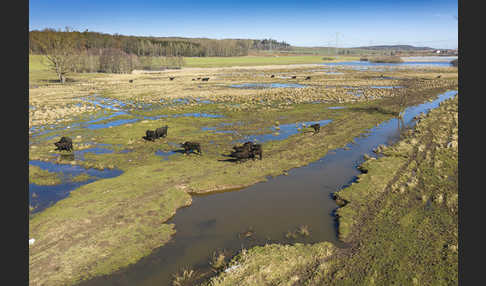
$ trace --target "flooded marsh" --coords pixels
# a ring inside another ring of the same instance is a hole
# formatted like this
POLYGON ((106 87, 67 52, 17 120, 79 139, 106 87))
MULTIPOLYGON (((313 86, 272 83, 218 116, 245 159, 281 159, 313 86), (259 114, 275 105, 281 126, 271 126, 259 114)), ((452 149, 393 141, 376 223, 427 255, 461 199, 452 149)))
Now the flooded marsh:
MULTIPOLYGON (((69 179, 41 189, 31 184, 31 192, 50 201, 57 200, 53 205, 39 203, 37 214, 30 219, 29 236, 37 240, 30 248, 30 273, 33 283, 85 281, 86 285, 101 285, 107 280, 148 285, 155 282, 163 284, 186 263, 209 271, 207 262, 213 251, 227 248, 233 255, 242 245, 246 248, 269 241, 290 243, 330 241, 339 245, 332 213, 336 206, 331 196, 341 185, 350 183, 359 172, 356 168, 364 153, 370 153, 378 142, 386 144, 393 136, 388 134, 378 140, 371 135, 364 141, 357 137, 379 124, 391 119, 398 110, 398 98, 404 94, 408 99, 407 106, 418 105, 448 89, 457 88, 457 70, 448 67, 418 68, 406 66, 389 72, 347 70, 343 75, 335 76, 315 71, 315 66, 232 69, 223 77, 220 69, 184 70, 172 71, 177 80, 160 82, 151 79, 161 75, 152 74, 130 75, 107 75, 89 79, 89 86, 74 81, 67 86, 40 86, 29 91, 29 126, 31 130, 29 158, 34 166, 56 164, 62 155, 52 151, 60 136, 73 137, 74 155, 66 166, 78 168, 71 178, 87 173, 78 179, 69 179), (248 140, 258 140, 263 145, 263 159, 244 162, 240 164, 225 161, 233 146, 248 140), (296 79, 287 79, 289 84, 307 85, 305 88, 228 88, 232 85, 246 83, 265 84, 286 82, 281 78, 270 79, 271 75, 297 75, 296 79), (181 155, 179 144, 186 141, 200 142, 203 155, 181 155), (167 137, 150 142, 143 139, 145 131, 169 125, 167 137), (121 172, 111 177, 87 171, 92 169, 121 172), (51 264, 61 267, 59 272, 45 267, 47 255, 51 264), (195 76, 211 77, 206 83, 192 81, 195 76), (309 125, 319 123, 322 129, 316 135, 309 125), (67 273, 68 264, 85 271, 67 273), (346 93, 357 88, 363 91, 360 97, 346 93), (61 228, 65 236, 61 241, 53 234, 61 228), (243 187, 247 188, 236 192, 210 193, 243 187), (392 78, 381 79, 381 73, 392 78)), ((62 173, 68 174, 69 170, 56 170, 62 173)))

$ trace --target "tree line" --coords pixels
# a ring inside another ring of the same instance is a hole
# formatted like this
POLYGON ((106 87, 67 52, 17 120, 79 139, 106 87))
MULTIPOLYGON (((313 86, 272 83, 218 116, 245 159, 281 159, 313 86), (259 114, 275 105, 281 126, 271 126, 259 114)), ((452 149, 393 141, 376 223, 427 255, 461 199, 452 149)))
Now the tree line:
POLYGON ((184 65, 184 57, 194 56, 198 57, 213 56, 247 56, 250 49, 279 49, 283 50, 291 48, 289 44, 270 39, 259 40, 245 39, 224 39, 220 40, 195 38, 176 38, 146 37, 114 35, 86 31, 82 32, 71 30, 67 27, 65 30, 45 29, 41 31, 35 30, 29 32, 29 53, 46 55, 48 67, 56 73, 61 83, 65 82, 66 74, 70 72, 94 72, 127 73, 137 68, 150 69, 179 68, 184 65))
POLYGON ((149 37, 114 35, 88 31, 81 32, 77 31, 65 31, 50 29, 34 30, 29 32, 29 52, 35 54, 43 54, 42 43, 48 35, 54 33, 61 37, 69 38, 74 41, 77 49, 83 50, 119 49, 127 54, 132 54, 138 56, 175 56, 194 57, 219 56, 223 57, 228 56, 243 56, 248 55, 249 50, 253 49, 266 50, 290 50, 290 45, 284 41, 280 42, 272 39, 254 40, 256 39, 224 39, 190 38, 168 37, 149 37))

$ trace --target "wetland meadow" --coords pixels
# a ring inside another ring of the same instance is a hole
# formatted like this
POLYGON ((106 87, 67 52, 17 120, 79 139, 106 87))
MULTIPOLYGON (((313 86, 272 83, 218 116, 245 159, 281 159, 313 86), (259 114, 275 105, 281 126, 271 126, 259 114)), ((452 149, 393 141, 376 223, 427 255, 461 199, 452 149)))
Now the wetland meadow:
POLYGON ((243 65, 235 59, 189 58, 183 68, 158 71, 135 70, 125 74, 101 73, 72 73, 65 84, 54 82, 55 74, 42 67, 39 55, 31 55, 29 77, 29 239, 36 239, 29 247, 29 285, 375 285, 392 285, 457 285, 458 241, 457 235, 458 69, 446 61, 411 59, 398 64, 361 62, 358 57, 344 56, 325 61, 315 56, 257 60, 253 56, 243 65), (256 142, 263 147, 263 158, 238 162, 227 159, 233 147, 248 141, 256 142), (147 131, 168 125, 167 136, 151 141, 142 139, 147 131), (64 135, 73 139, 73 152, 56 151, 54 145, 64 135), (185 154, 180 144, 187 141, 200 143, 202 154, 185 154), (309 126, 319 123, 321 130, 317 133, 309 126))

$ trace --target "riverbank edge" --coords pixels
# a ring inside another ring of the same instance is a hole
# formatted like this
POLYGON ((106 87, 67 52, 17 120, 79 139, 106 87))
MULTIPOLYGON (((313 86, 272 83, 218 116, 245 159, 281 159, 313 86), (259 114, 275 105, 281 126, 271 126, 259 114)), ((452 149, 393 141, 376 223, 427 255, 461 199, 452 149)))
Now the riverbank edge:
MULTIPOLYGON (((357 210, 339 214, 338 220, 340 232, 340 239, 350 244, 349 248, 339 249, 329 242, 322 242, 305 245, 298 244, 292 245, 271 244, 245 249, 231 259, 226 268, 200 285, 210 286, 237 285, 267 285, 287 281, 301 282, 307 285, 358 285, 348 284, 340 279, 354 275, 347 269, 340 269, 337 265, 346 263, 346 259, 360 260, 359 256, 352 255, 363 247, 360 241, 359 230, 364 227, 372 229, 379 226, 365 225, 371 221, 364 219, 359 223, 342 226, 344 221, 351 220, 357 215, 357 210), (283 246, 290 254, 285 257, 286 261, 298 261, 302 268, 296 270, 289 267, 285 268, 279 268, 283 246), (309 252, 317 246, 325 246, 331 254, 325 257, 321 257, 319 252, 309 252), (270 267, 275 271, 270 275, 265 275, 270 267), (295 253, 296 249, 300 249, 299 253, 295 253)), ((374 204, 378 196, 388 196, 389 192, 376 192, 377 196, 372 196, 375 189, 390 191, 395 194, 402 194, 412 191, 417 185, 413 177, 401 172, 409 158, 407 154, 426 150, 421 141, 423 134, 432 131, 426 130, 432 121, 442 117, 445 113, 450 112, 451 105, 457 105, 458 95, 453 98, 442 102, 439 107, 432 110, 423 117, 418 118, 416 127, 408 130, 404 138, 389 146, 379 148, 378 153, 384 155, 378 158, 371 157, 360 165, 359 169, 363 172, 352 185, 335 193, 335 199, 341 201, 338 205, 338 214, 345 206, 349 209, 351 205, 363 208, 367 208, 374 204), (387 172, 382 175, 376 173, 391 165, 387 172)), ((419 199, 424 205, 431 204, 444 205, 457 216, 457 195, 449 197, 438 194, 431 195, 427 194, 419 199)), ((457 153, 457 136, 452 135, 452 140, 444 138, 432 138, 436 148, 453 150, 457 153)), ((376 272, 363 274, 358 271, 354 280, 350 278, 354 283, 364 280, 366 285, 371 284, 380 279, 376 272)), ((447 259, 454 261, 454 254, 457 269, 457 242, 445 245, 447 259)), ((421 278, 419 273, 412 273, 414 277, 409 282, 414 285, 419 285, 421 278)), ((455 134, 449 129, 457 127, 457 116, 451 127, 445 128, 447 133, 455 134)), ((407 224, 410 215, 402 218, 399 224, 407 224)), ((443 164, 436 161, 431 165, 438 166, 443 164)), ((422 154, 424 159, 428 156, 422 154)), ((376 248, 382 247, 378 244, 376 248)), ((414 164, 412 168, 418 165, 414 164)))

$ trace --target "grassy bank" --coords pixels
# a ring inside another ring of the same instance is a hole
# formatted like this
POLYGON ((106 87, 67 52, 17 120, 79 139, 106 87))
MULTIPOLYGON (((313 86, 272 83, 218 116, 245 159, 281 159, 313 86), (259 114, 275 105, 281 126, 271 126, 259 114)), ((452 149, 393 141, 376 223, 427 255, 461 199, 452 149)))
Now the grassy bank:
POLYGON ((312 249, 321 244, 284 246, 273 245, 245 250, 230 262, 230 268, 204 284, 209 285, 412 285, 458 285, 458 151, 457 147, 458 129, 458 97, 447 101, 420 120, 414 130, 405 134, 402 140, 393 146, 381 149, 382 158, 367 160, 362 166, 363 174, 349 187, 337 192, 336 196, 343 206, 338 209, 340 238, 350 243, 350 247, 346 249, 330 248, 331 255, 316 259, 320 252, 312 249), (285 253, 290 253, 287 261, 299 261, 303 268, 293 269, 274 267, 268 276, 268 265, 277 265, 285 253))

